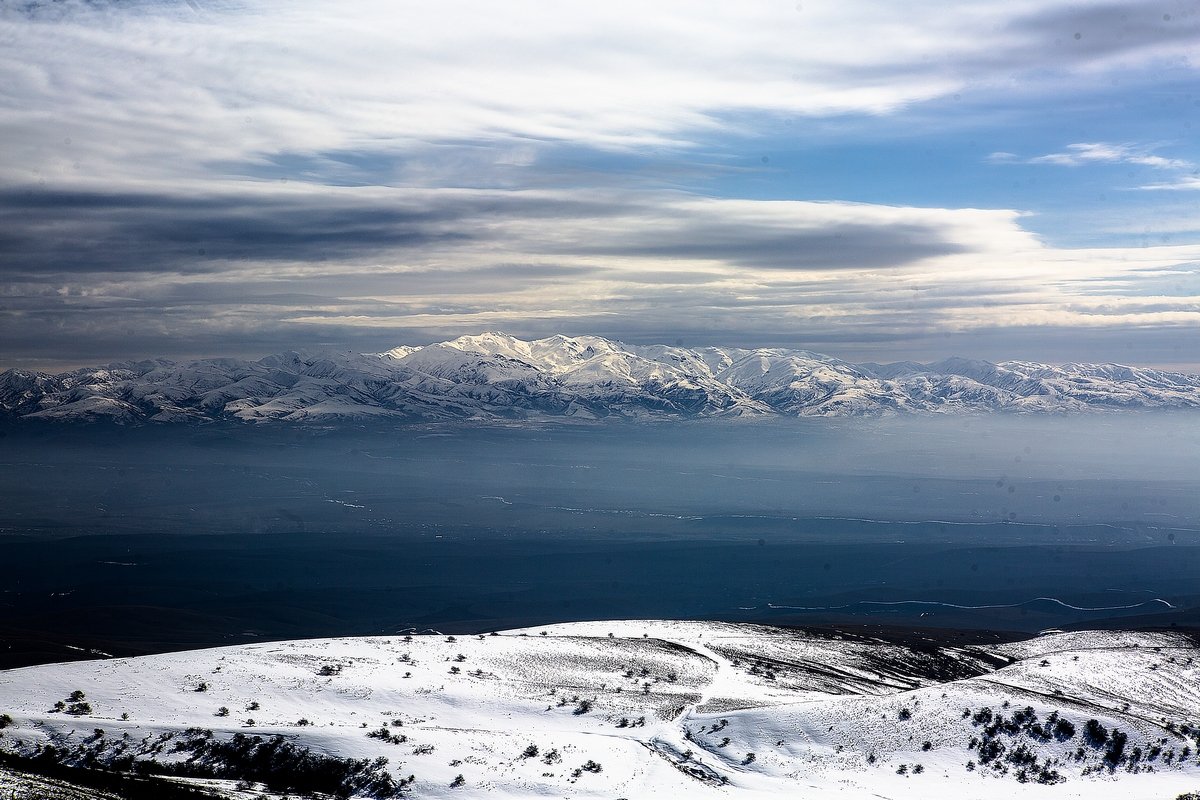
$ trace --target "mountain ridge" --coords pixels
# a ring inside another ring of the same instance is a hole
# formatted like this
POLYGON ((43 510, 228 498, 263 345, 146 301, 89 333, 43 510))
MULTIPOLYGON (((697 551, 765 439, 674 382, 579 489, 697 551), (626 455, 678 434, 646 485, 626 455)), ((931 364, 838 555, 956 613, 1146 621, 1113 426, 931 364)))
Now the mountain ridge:
POLYGON ((333 423, 369 419, 397 420, 595 418, 666 419, 704 417, 807 416, 845 417, 921 413, 998 412, 1062 413, 1104 409, 1200 409, 1200 375, 1113 364, 1046 364, 1024 361, 991 362, 954 357, 937 362, 855 363, 801 349, 630 345, 596 336, 554 336, 529 341, 492 331, 422 346, 402 345, 380 353, 289 351, 254 360, 215 358, 177 362, 164 359, 119 362, 55 374, 13 369, 0 372, 0 417, 68 421, 158 422, 217 421, 333 423))

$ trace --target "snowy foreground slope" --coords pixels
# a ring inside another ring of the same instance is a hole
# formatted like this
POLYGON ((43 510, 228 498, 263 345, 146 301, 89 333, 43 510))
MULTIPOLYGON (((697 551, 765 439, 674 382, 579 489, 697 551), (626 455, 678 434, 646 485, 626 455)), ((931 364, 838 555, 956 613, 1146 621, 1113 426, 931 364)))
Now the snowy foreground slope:
POLYGON ((176 363, 162 359, 122 363, 53 375, 19 370, 0 372, 0 417, 79 421, 94 420, 173 422, 223 419, 328 423, 346 420, 406 420, 574 417, 839 416, 873 416, 906 412, 1002 411, 1057 412, 1104 408, 1200 408, 1200 376, 1107 364, 1046 365, 1015 360, 998 364, 955 358, 936 363, 854 364, 805 350, 632 346, 594 336, 556 336, 528 342, 501 333, 485 333, 421 347, 403 346, 378 354, 289 352, 257 360, 211 359, 176 363))
MULTIPOLYGON (((127 659, 40 666, 0 673, 0 711, 12 719, 0 735, 0 750, 28 755, 54 747, 53 759, 73 763, 116 766, 150 761, 236 797, 237 778, 267 779, 262 765, 315 764, 361 796, 527 797, 1170 798, 1200 788, 1200 665, 1196 644, 1185 635, 1108 632, 1052 634, 1013 644, 943 647, 918 639, 903 646, 852 634, 811 634, 765 627, 697 622, 609 621, 458 638, 435 634, 267 643, 127 659)), ((289 785, 282 771, 273 778, 277 795, 289 785)))

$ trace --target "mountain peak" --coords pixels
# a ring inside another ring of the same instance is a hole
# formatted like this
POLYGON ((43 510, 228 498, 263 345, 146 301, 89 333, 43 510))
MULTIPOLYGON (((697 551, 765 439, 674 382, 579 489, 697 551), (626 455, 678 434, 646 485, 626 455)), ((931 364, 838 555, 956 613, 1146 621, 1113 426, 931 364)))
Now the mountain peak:
POLYGON ((496 353, 500 350, 514 348, 527 350, 529 343, 508 334, 498 331, 486 331, 475 335, 464 335, 443 343, 442 344, 459 349, 496 353))

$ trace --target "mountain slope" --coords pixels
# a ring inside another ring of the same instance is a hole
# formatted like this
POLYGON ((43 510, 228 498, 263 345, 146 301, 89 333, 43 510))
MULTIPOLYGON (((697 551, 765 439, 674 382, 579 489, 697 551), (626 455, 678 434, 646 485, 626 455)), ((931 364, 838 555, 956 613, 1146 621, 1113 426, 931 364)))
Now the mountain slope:
POLYGON ((0 673, 0 710, 10 716, 0 750, 29 759, 39 753, 56 762, 208 778, 233 797, 235 780, 265 781, 281 792, 287 781, 332 779, 356 796, 635 797, 848 797, 1092 798, 1173 797, 1200 784, 1200 689, 1197 645, 1183 634, 1088 632, 1048 635, 1013 644, 937 645, 916 638, 907 645, 849 633, 818 634, 768 627, 699 622, 604 621, 457 638, 435 634, 268 643, 135 658, 40 666, 0 673), (297 763, 323 769, 297 778, 297 763))
POLYGON ((1110 364, 1071 364, 1056 366, 1016 361, 996 364, 957 358, 935 363, 854 364, 805 350, 632 346, 593 336, 555 336, 530 342, 493 332, 420 347, 400 346, 379 354, 287 352, 258 360, 210 359, 175 363, 162 359, 114 364, 53 375, 19 370, 0 372, 0 416, 46 420, 140 422, 232 420, 326 423, 377 418, 408 420, 579 417, 675 418, 759 416, 874 416, 910 412, 1075 412, 1092 409, 1200 408, 1200 376, 1110 364))

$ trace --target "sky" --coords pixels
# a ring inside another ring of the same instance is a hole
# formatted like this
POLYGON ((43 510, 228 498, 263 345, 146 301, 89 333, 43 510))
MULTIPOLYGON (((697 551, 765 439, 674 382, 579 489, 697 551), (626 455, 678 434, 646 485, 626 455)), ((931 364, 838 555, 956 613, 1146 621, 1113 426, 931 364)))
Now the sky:
POLYGON ((597 334, 633 343, 799 347, 855 361, 935 360, 953 355, 999 360, 1115 362, 1200 372, 1200 1, 983 0, 910 4, 856 0, 701 2, 278 0, 0 0, 0 366, 58 370, 143 357, 258 356, 290 349, 327 347, 370 352, 496 329, 520 336, 597 334))

